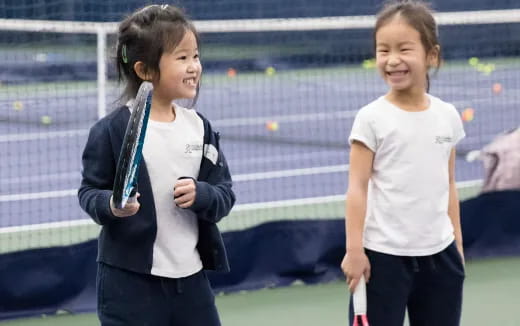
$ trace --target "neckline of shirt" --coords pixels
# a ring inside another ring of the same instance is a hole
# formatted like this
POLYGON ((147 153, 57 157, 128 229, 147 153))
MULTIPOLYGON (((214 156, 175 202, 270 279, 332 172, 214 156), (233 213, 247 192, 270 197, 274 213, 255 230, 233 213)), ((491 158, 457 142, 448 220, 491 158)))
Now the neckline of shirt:
POLYGON ((385 95, 381 96, 380 99, 381 100, 396 111, 401 112, 405 114, 411 114, 415 115, 422 114, 426 114, 432 111, 433 103, 434 99, 430 94, 426 94, 428 98, 429 102, 428 106, 426 109, 417 111, 411 111, 403 109, 398 106, 387 99, 386 99, 385 95))

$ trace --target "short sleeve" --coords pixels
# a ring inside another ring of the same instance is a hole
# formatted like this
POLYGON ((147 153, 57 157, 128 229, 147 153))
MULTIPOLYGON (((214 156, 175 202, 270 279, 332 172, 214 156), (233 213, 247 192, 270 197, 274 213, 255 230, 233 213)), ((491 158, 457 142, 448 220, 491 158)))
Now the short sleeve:
POLYGON ((369 112, 365 109, 361 109, 356 115, 350 135, 348 140, 350 145, 352 145, 353 141, 358 141, 362 143, 375 153, 376 150, 376 136, 374 132, 371 124, 371 120, 369 116, 369 112))
POLYGON ((454 140, 453 144, 455 145, 460 141, 466 136, 461 118, 458 112, 455 107, 451 104, 451 117, 453 129, 453 136, 454 140))

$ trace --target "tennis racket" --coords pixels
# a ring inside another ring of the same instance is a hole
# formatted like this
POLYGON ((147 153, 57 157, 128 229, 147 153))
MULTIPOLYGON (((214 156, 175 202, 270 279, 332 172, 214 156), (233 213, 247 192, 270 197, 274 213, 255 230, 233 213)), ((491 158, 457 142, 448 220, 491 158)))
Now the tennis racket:
POLYGON ((353 326, 369 326, 368 320, 366 315, 367 311, 366 285, 365 278, 362 274, 361 277, 357 285, 353 295, 353 299, 354 317, 353 326))
POLYGON ((142 149, 151 106, 153 87, 151 83, 144 81, 140 86, 135 99, 131 106, 131 115, 126 129, 122 147, 119 157, 117 167, 113 190, 113 203, 115 207, 121 209, 125 206, 127 202, 135 202, 137 189, 137 174, 142 155, 142 149))

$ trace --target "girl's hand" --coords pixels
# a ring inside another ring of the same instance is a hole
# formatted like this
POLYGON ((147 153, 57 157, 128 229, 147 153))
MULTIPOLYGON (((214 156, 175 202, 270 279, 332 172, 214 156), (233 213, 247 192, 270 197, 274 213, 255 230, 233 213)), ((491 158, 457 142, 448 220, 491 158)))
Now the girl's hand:
MULTIPOLYGON (((114 215, 122 218, 134 215, 137 213, 140 207, 140 204, 137 199, 135 201, 131 201, 129 200, 122 209, 116 208, 113 203, 113 199, 111 195, 110 202, 110 207, 113 214, 114 215)), ((138 193, 136 193, 136 198, 137 198, 141 195, 138 193)))
POLYGON ((364 274, 366 282, 368 282, 370 277, 370 264, 368 258, 365 253, 363 249, 359 250, 351 250, 345 255, 343 260, 341 264, 341 267, 346 277, 346 280, 350 291, 353 292, 355 289, 362 275, 364 274))
POLYGON ((196 186, 194 180, 190 178, 182 178, 177 180, 174 186, 174 200, 177 206, 182 208, 186 208, 190 207, 194 203, 196 195, 196 186))

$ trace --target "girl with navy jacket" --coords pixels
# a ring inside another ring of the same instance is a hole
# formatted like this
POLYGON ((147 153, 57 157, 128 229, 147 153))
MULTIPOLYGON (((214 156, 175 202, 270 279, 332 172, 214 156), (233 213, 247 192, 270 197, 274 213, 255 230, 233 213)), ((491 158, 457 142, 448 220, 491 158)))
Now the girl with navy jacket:
POLYGON ((204 270, 228 271, 229 267, 223 242, 216 223, 229 213, 235 201, 230 173, 219 143, 219 134, 212 130, 208 120, 194 110, 181 107, 172 101, 183 98, 197 99, 202 69, 199 59, 198 36, 194 26, 179 9, 169 5, 151 5, 137 11, 123 21, 119 27, 116 61, 120 79, 126 84, 124 96, 129 102, 97 122, 91 129, 83 155, 82 183, 78 193, 80 205, 102 228, 99 238, 97 287, 98 297, 98 316, 103 326, 129 325, 166 325, 207 326, 220 325, 213 294, 204 270), (138 176, 138 200, 119 210, 112 205, 112 191, 117 162, 130 113, 129 104, 135 96, 140 85, 144 80, 152 82, 154 89, 149 122, 143 148, 143 157, 138 176))

